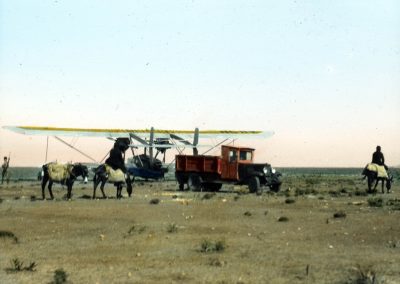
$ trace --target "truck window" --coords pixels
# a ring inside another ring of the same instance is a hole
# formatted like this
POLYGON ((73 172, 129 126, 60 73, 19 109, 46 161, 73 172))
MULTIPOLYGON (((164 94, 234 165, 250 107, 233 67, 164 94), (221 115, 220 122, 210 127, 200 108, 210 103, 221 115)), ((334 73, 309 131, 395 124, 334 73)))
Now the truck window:
POLYGON ((248 161, 252 160, 252 152, 250 151, 240 151, 240 160, 250 160, 248 161))
POLYGON ((229 153, 229 162, 233 162, 237 160, 236 151, 234 150, 230 150, 229 153))

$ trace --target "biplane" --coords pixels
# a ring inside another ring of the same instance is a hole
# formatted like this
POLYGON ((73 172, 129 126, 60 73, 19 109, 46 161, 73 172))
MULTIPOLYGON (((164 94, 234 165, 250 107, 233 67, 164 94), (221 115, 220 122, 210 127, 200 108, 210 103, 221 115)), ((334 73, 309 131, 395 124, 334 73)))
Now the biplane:
POLYGON ((180 155, 186 149, 192 149, 194 155, 198 155, 200 146, 209 148, 205 153, 218 146, 241 137, 266 138, 273 135, 273 131, 253 131, 231 130, 199 130, 199 127, 192 130, 168 130, 156 129, 152 127, 149 129, 109 129, 87 128, 72 128, 41 126, 3 126, 3 128, 18 133, 26 135, 37 135, 53 137, 75 150, 96 163, 101 163, 103 160, 96 160, 75 147, 59 136, 84 137, 103 137, 114 141, 119 138, 129 138, 131 143, 130 147, 133 157, 128 160, 127 168, 130 175, 134 177, 139 177, 145 179, 158 179, 163 178, 168 169, 165 165, 165 155, 167 150, 173 148, 177 150, 180 155), (213 138, 221 140, 211 145, 200 144, 199 140, 204 138, 207 139, 213 138), (143 148, 143 153, 138 155, 138 148, 143 148), (163 155, 162 160, 158 159, 159 154, 163 155))

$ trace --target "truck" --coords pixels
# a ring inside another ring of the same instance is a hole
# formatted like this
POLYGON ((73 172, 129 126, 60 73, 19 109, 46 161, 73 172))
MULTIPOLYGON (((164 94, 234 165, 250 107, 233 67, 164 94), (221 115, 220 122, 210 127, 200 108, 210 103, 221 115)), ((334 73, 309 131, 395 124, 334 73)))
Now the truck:
POLYGON ((255 149, 246 147, 237 147, 224 144, 221 148, 221 156, 199 155, 176 155, 175 160, 175 176, 180 190, 184 190, 186 183, 188 190, 197 191, 203 190, 206 191, 216 191, 220 190, 223 184, 229 184, 248 185, 249 191, 253 193, 261 194, 264 187, 269 187, 271 191, 279 192, 282 182, 282 175, 277 171, 268 163, 253 163, 255 149))

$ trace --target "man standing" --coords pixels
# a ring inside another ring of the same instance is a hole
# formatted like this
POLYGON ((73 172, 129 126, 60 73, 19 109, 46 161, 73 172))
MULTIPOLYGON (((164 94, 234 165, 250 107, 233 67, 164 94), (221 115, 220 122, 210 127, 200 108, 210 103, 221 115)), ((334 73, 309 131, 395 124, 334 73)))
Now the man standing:
POLYGON ((381 151, 381 147, 379 146, 377 146, 375 151, 372 156, 372 163, 377 164, 381 166, 385 166, 384 156, 382 152, 381 151))
POLYGON ((10 157, 4 157, 4 161, 2 167, 2 177, 1 184, 3 184, 4 180, 5 177, 8 184, 9 180, 9 175, 8 171, 10 159, 10 157))

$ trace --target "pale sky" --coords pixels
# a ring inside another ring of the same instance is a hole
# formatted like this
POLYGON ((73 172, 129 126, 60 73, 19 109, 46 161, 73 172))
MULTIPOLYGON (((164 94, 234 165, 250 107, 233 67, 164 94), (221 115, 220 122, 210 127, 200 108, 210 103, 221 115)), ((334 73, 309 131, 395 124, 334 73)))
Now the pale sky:
MULTIPOLYGON (((257 162, 270 162, 276 166, 362 167, 369 161, 376 146, 381 145, 388 165, 400 165, 400 1, 166 1, 0 1, 0 125, 28 125, 69 127, 122 128, 203 129, 273 130, 276 135, 266 140, 240 140, 235 143, 256 148, 257 162)), ((12 154, 11 166, 37 166, 45 161, 46 137, 29 137, 0 129, 0 155, 12 154)), ((113 144, 109 141, 99 138, 65 139, 100 160, 113 144)), ((89 160, 51 138, 48 159, 83 161, 89 160)))

